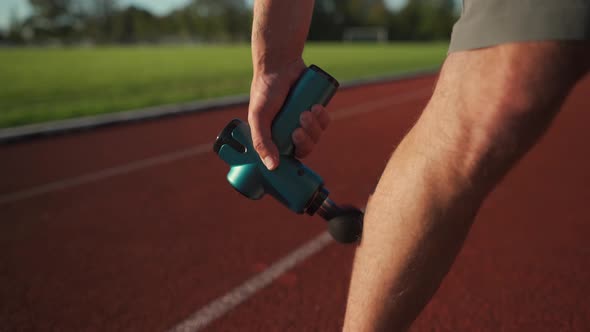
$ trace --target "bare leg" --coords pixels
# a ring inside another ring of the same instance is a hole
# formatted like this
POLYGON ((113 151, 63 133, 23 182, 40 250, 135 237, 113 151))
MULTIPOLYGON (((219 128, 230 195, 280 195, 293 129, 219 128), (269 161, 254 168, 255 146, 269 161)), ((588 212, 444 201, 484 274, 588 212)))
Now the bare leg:
POLYGON ((587 44, 579 42, 538 42, 533 43, 508 44, 490 48, 451 54, 445 62, 434 95, 419 120, 394 153, 367 208, 363 239, 355 259, 344 329, 348 331, 395 331, 406 330, 436 290, 459 251, 482 201, 494 186, 540 137, 549 125, 571 88, 588 69, 589 49, 587 44))

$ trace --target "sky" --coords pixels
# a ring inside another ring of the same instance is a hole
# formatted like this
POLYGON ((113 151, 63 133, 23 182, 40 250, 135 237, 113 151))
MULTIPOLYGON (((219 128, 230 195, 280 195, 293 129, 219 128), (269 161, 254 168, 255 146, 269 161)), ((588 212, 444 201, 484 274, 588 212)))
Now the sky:
MULTIPOLYGON (((0 28, 6 28, 10 23, 11 17, 15 14, 20 18, 27 17, 30 13, 30 8, 28 0, 0 0, 0 28)), ((118 0, 124 6, 132 4, 146 8, 158 14, 165 14, 178 7, 190 2, 190 0, 118 0)), ((386 0, 386 2, 391 8, 399 8, 407 0, 386 0)))

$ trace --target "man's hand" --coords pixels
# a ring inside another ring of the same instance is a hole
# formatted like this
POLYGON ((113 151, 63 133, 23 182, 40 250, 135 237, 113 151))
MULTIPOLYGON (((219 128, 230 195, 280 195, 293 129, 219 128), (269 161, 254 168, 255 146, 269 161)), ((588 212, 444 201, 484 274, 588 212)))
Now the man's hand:
MULTIPOLYGON (((254 146, 261 159, 268 169, 273 170, 279 165, 279 157, 277 149, 271 138, 271 125, 274 118, 282 106, 292 85, 306 68, 302 59, 278 69, 254 74, 251 87, 248 120, 250 126, 254 146)), ((303 112, 300 118, 300 127, 294 131, 292 137, 295 147, 295 155, 299 158, 305 158, 313 149, 315 144, 319 141, 322 131, 326 129, 330 121, 329 114, 322 105, 314 105, 309 111, 303 112)))
MULTIPOLYGON (((279 165, 279 157, 277 148, 272 141, 271 132, 272 121, 279 111, 284 102, 291 87, 306 68, 304 62, 300 60, 280 70, 268 73, 258 73, 254 75, 250 95, 250 106, 248 112, 248 121, 252 130, 252 141, 257 152, 268 169, 273 170, 279 165)), ((330 121, 330 116, 322 105, 314 105, 309 112, 302 112, 300 120, 300 127, 295 130, 292 137, 295 145, 295 155, 299 158, 303 158, 309 155, 320 138, 322 131, 326 129, 330 121)))
MULTIPOLYGON (((279 165, 279 158, 277 149, 271 138, 271 125, 274 118, 282 106, 291 87, 306 68, 302 58, 304 46, 311 19, 314 4, 313 0, 290 1, 272 0, 256 0, 254 4, 254 12, 252 32, 252 57, 254 72, 251 88, 248 120, 251 128, 251 132, 254 146, 267 168, 273 170, 279 165)), ((304 112, 301 117, 301 127, 294 131, 293 136, 296 156, 301 158, 309 154, 319 139, 322 131, 328 125, 329 119, 327 112, 321 106, 317 105, 312 108, 311 112, 304 112)))

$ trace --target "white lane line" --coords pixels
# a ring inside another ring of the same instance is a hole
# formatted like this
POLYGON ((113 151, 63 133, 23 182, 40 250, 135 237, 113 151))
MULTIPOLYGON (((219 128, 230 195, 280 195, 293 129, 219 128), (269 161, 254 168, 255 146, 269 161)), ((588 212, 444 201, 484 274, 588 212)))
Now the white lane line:
POLYGON ((104 169, 99 171, 67 179, 60 180, 43 185, 0 196, 0 204, 8 203, 33 197, 48 193, 98 181, 120 175, 126 174, 154 166, 181 160, 208 152, 213 152, 212 144, 203 144, 195 147, 185 149, 121 165, 104 169))
POLYGON ((270 284, 281 275, 311 256, 319 252, 333 241, 329 233, 325 232, 297 249, 281 259, 259 274, 249 279, 223 296, 218 298, 196 312, 185 320, 168 331, 170 332, 190 332, 199 331, 237 306, 251 297, 257 292, 270 284))
POLYGON ((378 110, 382 110, 387 107, 400 105, 408 102, 421 100, 421 99, 430 97, 434 89, 429 88, 427 89, 422 89, 407 93, 402 95, 392 96, 375 100, 354 106, 348 107, 332 114, 332 120, 338 120, 366 113, 374 112, 378 110))
MULTIPOLYGON (((42 185, 2 195, 0 195, 0 205, 34 197, 52 192, 86 184, 102 180, 116 176, 130 173, 151 167, 173 162, 201 155, 208 152, 212 151, 212 143, 206 143, 190 148, 184 149, 137 161, 104 169, 99 171, 78 176, 59 180, 42 185)), ((416 101, 431 96, 432 88, 418 90, 409 93, 391 96, 374 100, 353 106, 341 109, 333 114, 333 120, 339 120, 362 114, 381 110, 388 106, 395 106, 412 101, 416 101)))

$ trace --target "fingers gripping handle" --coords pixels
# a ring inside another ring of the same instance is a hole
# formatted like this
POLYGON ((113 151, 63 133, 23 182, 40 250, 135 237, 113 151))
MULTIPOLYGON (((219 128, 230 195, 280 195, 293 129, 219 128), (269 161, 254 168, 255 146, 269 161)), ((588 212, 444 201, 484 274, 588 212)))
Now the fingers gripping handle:
POLYGON ((295 158, 292 137, 293 131, 299 127, 301 114, 317 104, 326 106, 334 95, 339 86, 336 80, 317 66, 311 66, 304 71, 291 89, 281 109, 274 119, 271 128, 273 141, 277 145, 280 155, 280 166, 272 171, 268 170, 261 161, 253 146, 250 129, 247 123, 237 119, 232 121, 221 131, 214 145, 214 150, 230 167, 227 179, 234 189, 250 199, 260 199, 264 194, 269 194, 296 213, 318 214, 328 220, 330 232, 337 241, 344 243, 354 243, 361 237, 363 213, 355 209, 341 208, 328 199, 328 192, 323 186, 322 178, 295 158))
POLYGON ((292 138, 293 131, 299 127, 300 119, 301 114, 305 111, 310 110, 313 105, 319 104, 326 106, 334 95, 339 87, 338 81, 320 68, 314 65, 312 65, 304 71, 300 77, 291 89, 281 109, 274 119, 271 128, 273 141, 277 146, 278 150, 281 155, 292 155, 294 151, 292 138))

